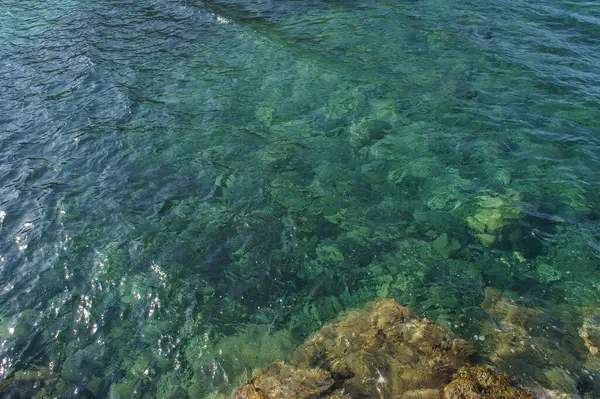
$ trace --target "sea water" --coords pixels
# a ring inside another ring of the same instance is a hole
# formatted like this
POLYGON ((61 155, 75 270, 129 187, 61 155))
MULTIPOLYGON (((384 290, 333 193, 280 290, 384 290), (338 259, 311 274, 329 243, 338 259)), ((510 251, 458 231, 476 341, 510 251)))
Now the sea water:
POLYGON ((388 297, 477 345, 478 361, 499 367, 529 388, 569 397, 594 397, 600 388, 594 338, 600 333, 600 6, 594 2, 497 0, 456 2, 443 0, 387 1, 362 0, 198 1, 186 0, 94 1, 54 0, 39 2, 4 0, 0 6, 0 381, 2 394, 28 396, 200 398, 228 394, 257 368, 287 357, 295 347, 325 323, 378 297, 388 297))

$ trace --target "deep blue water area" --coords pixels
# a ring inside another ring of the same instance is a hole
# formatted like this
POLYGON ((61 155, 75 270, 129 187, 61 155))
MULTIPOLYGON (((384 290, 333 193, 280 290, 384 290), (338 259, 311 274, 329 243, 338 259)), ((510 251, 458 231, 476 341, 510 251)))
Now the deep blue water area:
POLYGON ((600 4, 592 1, 303 0, 221 1, 163 0, 112 1, 52 0, 46 2, 1 0, 0 11, 0 393, 9 397, 220 398, 248 379, 253 369, 284 358, 313 332, 345 311, 386 296, 476 344, 478 362, 493 364, 542 397, 600 398, 600 165, 600 4))

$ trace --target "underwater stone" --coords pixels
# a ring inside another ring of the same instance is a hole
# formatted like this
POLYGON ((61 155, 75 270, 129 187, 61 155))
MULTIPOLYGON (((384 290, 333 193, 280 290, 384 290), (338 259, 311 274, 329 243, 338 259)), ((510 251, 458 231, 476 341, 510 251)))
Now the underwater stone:
POLYGON ((523 212, 516 206, 521 200, 520 194, 515 192, 510 192, 504 195, 483 195, 478 197, 478 208, 475 214, 466 218, 466 222, 471 229, 475 231, 474 236, 478 238, 484 246, 490 246, 502 238, 503 227, 508 225, 514 220, 523 217, 523 212))
POLYGON ((511 184, 510 183, 511 179, 510 176, 510 172, 509 172, 506 170, 499 170, 494 177, 494 179, 500 182, 505 185, 511 184))
POLYGON ((545 282, 549 282, 558 281, 562 278, 562 273, 551 265, 545 263, 541 263, 537 268, 537 272, 541 281, 545 282))
MULTIPOLYGON (((0 397, 10 399, 33 398, 50 398, 57 397, 67 391, 68 387, 67 382, 49 371, 47 367, 39 367, 31 370, 23 371, 18 371, 1 382, 0 383, 0 397)), ((86 398, 86 392, 82 392, 81 398, 86 398)))
POLYGON ((371 102, 371 115, 373 115, 378 119, 386 121, 392 123, 394 123, 399 119, 395 109, 396 108, 394 102, 386 99, 379 99, 371 102))
POLYGON ((541 390, 539 395, 536 393, 538 398, 547 399, 574 399, 573 394, 569 394, 556 391, 552 390, 541 390))
POLYGON ((447 259, 454 253, 460 249, 461 247, 460 243, 455 239, 449 240, 447 233, 444 233, 431 243, 431 244, 436 253, 443 259, 447 259))
POLYGON ((445 172, 439 176, 427 180, 429 189, 428 191, 433 195, 426 199, 426 204, 429 209, 434 210, 444 210, 449 212, 453 212, 460 208, 466 200, 464 186, 468 186, 469 182, 461 178, 459 172, 452 168, 446 168, 445 172))
POLYGON ((538 327, 538 319, 543 320, 539 311, 522 306, 509 299, 510 298, 499 290, 488 287, 485 290, 485 298, 481 305, 482 309, 494 319, 484 324, 484 330, 487 336, 494 338, 486 341, 494 344, 493 350, 489 358, 497 365, 503 364, 504 360, 521 354, 527 355, 530 350, 531 338, 531 328, 538 327), (527 346, 521 343, 527 343, 527 346))
MULTIPOLYGON (((540 376, 544 375, 543 391, 552 391, 574 398, 577 392, 586 391, 590 388, 582 389, 573 374, 569 375, 566 370, 578 369, 581 365, 580 359, 586 356, 584 344, 572 339, 577 333, 576 327, 559 323, 550 312, 525 306, 512 299, 508 294, 493 288, 485 288, 485 299, 480 307, 491 317, 483 323, 483 334, 486 338, 482 348, 486 359, 502 370, 520 375, 526 387, 537 393, 539 390, 538 383, 540 376)), ((599 364, 596 357, 588 356, 584 381, 588 380, 590 375, 598 374, 599 364)), ((581 310, 566 304, 560 311, 575 315, 581 310)))
POLYGON ((61 376, 66 380, 74 383, 85 384, 101 369, 102 365, 101 361, 103 353, 99 345, 93 344, 85 348, 80 350, 65 359, 61 376))
POLYGON ((576 397, 578 389, 578 379, 576 375, 571 373, 560 366, 556 367, 552 367, 544 370, 544 377, 549 381, 551 381, 552 386, 559 392, 571 394, 571 395, 576 397))
POLYGON ((108 394, 109 399, 123 399, 130 398, 134 396, 135 386, 135 382, 131 380, 126 379, 120 383, 115 383, 110 386, 109 395, 108 394))
POLYGON ((464 340, 454 338, 441 327, 426 320, 418 319, 406 308, 400 306, 392 300, 384 299, 376 302, 365 311, 353 311, 341 322, 325 326, 297 349, 292 358, 292 365, 303 368, 321 368, 328 371, 336 378, 336 382, 350 396, 359 398, 368 397, 410 398, 439 397, 442 388, 451 380, 452 374, 462 367, 467 365, 473 352, 472 346, 464 340), (427 390, 427 396, 422 395, 427 390))
POLYGON ((479 239, 481 243, 485 246, 489 247, 489 246, 493 245, 496 239, 493 235, 482 233, 480 234, 475 234, 474 236, 479 239))
POLYGON ((386 181, 387 171, 385 168, 385 164, 381 162, 375 162, 373 163, 365 164, 361 166, 360 170, 362 175, 369 183, 374 184, 380 184, 386 181))
POLYGON ((445 169, 437 159, 429 157, 421 157, 407 162, 401 167, 390 171, 387 177, 387 180, 390 185, 397 187, 401 186, 406 179, 409 182, 419 180, 423 180, 437 176, 445 169))
POLYGON ((586 317, 580 330, 579 331, 579 335, 584 339, 585 345, 593 356, 600 357, 600 317, 596 316, 597 317, 586 317))
POLYGON ((454 380, 444 388, 444 399, 535 399, 532 395, 523 389, 513 385, 511 379, 505 374, 494 370, 488 367, 478 366, 462 368, 456 375, 454 380))
POLYGON ((350 144, 355 147, 362 147, 373 141, 381 139, 392 132, 392 126, 387 122, 380 120, 375 120, 367 119, 355 124, 350 127, 350 144))

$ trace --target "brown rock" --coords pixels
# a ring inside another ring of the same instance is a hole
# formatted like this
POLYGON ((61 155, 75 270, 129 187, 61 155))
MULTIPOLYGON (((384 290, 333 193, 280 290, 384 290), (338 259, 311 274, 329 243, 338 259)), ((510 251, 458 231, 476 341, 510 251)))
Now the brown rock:
POLYGON ((442 392, 438 389, 422 389, 418 390, 407 391, 403 394, 401 398, 404 399, 443 399, 442 392))
POLYGON ((440 327, 426 320, 418 319, 406 308, 400 306, 392 300, 385 299, 375 303, 365 311, 350 312, 343 321, 325 326, 313 336, 294 353, 292 363, 301 368, 312 368, 317 367, 328 371, 335 379, 340 381, 344 391, 353 397, 394 398, 438 398, 442 388, 450 381, 453 374, 462 367, 468 365, 473 349, 466 341, 454 338, 440 327))
POLYGON ((526 391, 513 385, 511 380, 507 375, 489 368, 480 366, 474 366, 461 369, 456 375, 454 380, 444 388, 444 399, 535 399, 532 395, 526 391))
POLYGON ((253 384, 248 384, 242 386, 235 391, 232 396, 232 399, 263 399, 266 397, 261 395, 253 384))
POLYGON ((341 390, 337 390, 330 395, 323 397, 323 399, 352 399, 352 397, 350 395, 346 394, 342 391, 341 390))
POLYGON ((307 399, 321 397, 330 389, 334 382, 331 376, 328 372, 321 370, 302 370, 291 367, 281 362, 275 362, 270 366, 256 374, 250 383, 239 388, 232 396, 233 399, 307 399))
POLYGON ((600 357, 600 317, 597 316, 593 317, 586 317, 580 330, 579 331, 579 335, 583 338, 585 345, 593 356, 600 357))

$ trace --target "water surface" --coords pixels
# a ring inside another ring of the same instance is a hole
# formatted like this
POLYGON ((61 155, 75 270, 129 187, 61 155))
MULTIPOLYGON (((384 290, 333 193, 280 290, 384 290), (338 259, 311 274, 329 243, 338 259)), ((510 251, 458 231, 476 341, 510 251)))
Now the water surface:
POLYGON ((299 342, 342 311, 387 296, 479 345, 479 360, 503 368, 529 387, 594 398, 600 369, 581 336, 582 328, 600 328, 600 8, 595 2, 543 1, 314 1, 71 1, 27 2, 4 0, 0 12, 0 371, 3 392, 73 397, 202 397, 228 393, 255 368, 287 356, 299 342), (536 345, 554 344, 552 359, 544 351, 503 356, 498 336, 488 330, 490 320, 516 337, 513 326, 498 322, 484 303, 499 291, 514 312, 532 312, 539 328, 536 345))

